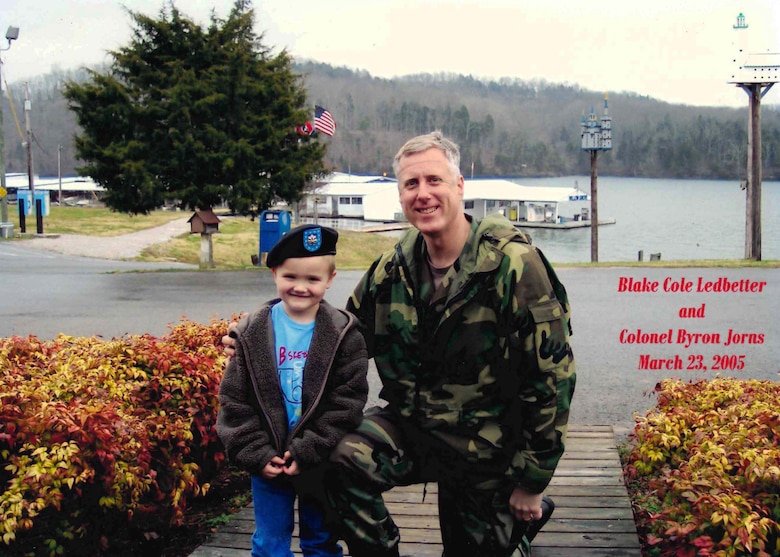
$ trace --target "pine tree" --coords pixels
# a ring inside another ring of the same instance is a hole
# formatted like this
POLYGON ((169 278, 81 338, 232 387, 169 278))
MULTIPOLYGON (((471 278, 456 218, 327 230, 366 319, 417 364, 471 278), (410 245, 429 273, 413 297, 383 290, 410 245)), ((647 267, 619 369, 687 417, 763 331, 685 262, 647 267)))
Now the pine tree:
POLYGON ((112 62, 107 72, 90 71, 90 79, 82 83, 67 82, 65 94, 82 130, 75 141, 78 156, 85 164, 78 170, 107 188, 107 206, 126 213, 146 213, 168 201, 180 203, 183 208, 206 209, 226 201, 231 209, 242 214, 257 214, 278 199, 293 202, 299 200, 306 185, 313 177, 325 172, 323 161, 326 147, 315 139, 298 135, 294 128, 310 119, 302 77, 293 73, 291 57, 284 51, 274 56, 253 31, 253 11, 249 0, 237 0, 226 20, 213 15, 206 30, 186 17, 170 2, 155 19, 129 10, 134 26, 131 43, 111 53, 112 62))

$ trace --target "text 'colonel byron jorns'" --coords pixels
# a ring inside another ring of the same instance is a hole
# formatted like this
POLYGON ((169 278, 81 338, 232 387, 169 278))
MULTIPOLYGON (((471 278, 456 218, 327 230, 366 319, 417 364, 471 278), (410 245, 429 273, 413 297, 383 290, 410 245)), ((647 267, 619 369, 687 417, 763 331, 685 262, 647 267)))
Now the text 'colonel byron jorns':
POLYGON ((764 344, 765 338, 764 333, 742 332, 730 329, 724 334, 714 332, 710 333, 691 332, 686 329, 680 328, 675 330, 671 328, 661 332, 646 332, 641 329, 632 330, 624 329, 620 332, 619 339, 620 344, 674 344, 689 348, 693 345, 701 344, 706 345, 721 345, 725 346, 738 345, 757 345, 764 344))

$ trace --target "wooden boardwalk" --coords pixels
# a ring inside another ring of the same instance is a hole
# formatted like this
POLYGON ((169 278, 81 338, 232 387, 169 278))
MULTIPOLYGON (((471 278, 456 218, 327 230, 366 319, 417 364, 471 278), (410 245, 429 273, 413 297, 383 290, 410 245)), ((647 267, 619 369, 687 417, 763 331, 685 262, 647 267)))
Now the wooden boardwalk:
MULTIPOLYGON (((553 497, 556 507, 554 515, 533 542, 532 557, 642 557, 628 495, 622 480, 622 471, 612 429, 608 426, 570 426, 566 452, 546 493, 553 497)), ((442 550, 437 513, 436 486, 429 483, 424 503, 422 485, 397 488, 385 494, 385 501, 401 531, 401 555, 413 557, 440 557, 442 550)), ((247 557, 251 544, 251 535, 254 529, 253 510, 250 506, 241 511, 193 553, 190 557, 247 557)), ((294 540, 294 552, 298 555, 297 540, 294 540)))

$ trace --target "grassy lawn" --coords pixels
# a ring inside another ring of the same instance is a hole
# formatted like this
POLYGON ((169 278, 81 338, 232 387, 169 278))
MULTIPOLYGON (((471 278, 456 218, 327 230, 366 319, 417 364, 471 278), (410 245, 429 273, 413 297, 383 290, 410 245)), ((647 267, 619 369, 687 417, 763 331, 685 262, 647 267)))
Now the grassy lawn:
MULTIPOLYGON (((49 215, 44 218, 44 232, 48 234, 73 234, 108 237, 121 235, 158 226, 174 220, 191 216, 193 212, 175 211, 155 211, 147 215, 132 216, 112 211, 106 208, 76 207, 64 207, 52 206, 49 215)), ((217 270, 232 270, 257 268, 252 263, 252 255, 257 255, 259 247, 259 222, 248 217, 221 215, 220 232, 212 236, 214 262, 217 270)), ((341 269, 366 269, 378 254, 391 248, 395 242, 394 238, 377 234, 340 230, 337 260, 337 266, 341 269)), ((188 234, 188 228, 183 228, 182 235, 170 241, 154 245, 146 249, 138 259, 146 261, 176 261, 198 265, 200 260, 201 238, 200 234, 188 234)), ((9 211, 9 221, 15 224, 15 232, 19 232, 18 212, 9 211)), ((27 233, 34 233, 36 228, 35 218, 27 217, 27 233)))
MULTIPOLYGON (((149 214, 132 216, 119 213, 104 208, 52 206, 50 215, 44 219, 44 232, 54 234, 76 234, 98 236, 116 236, 161 225, 176 219, 189 217, 192 213, 180 211, 156 211, 149 214)), ((250 257, 257 254, 259 245, 259 222, 248 217, 221 216, 220 232, 212 236, 214 262, 217 270, 255 269, 250 257)), ((395 237, 344 230, 340 230, 337 260, 337 266, 341 269, 366 269, 379 253, 391 248, 396 241, 395 237)), ((733 268, 752 267, 780 268, 780 260, 759 261, 739 260, 692 260, 640 262, 560 263, 553 262, 556 267, 654 267, 677 268, 715 267, 733 268)), ((200 259, 201 235, 185 233, 169 242, 157 244, 146 249, 138 259, 148 261, 176 261, 198 265, 200 259)), ((19 231, 18 213, 9 209, 9 219, 19 231)), ((35 219, 27 218, 27 232, 35 232, 35 219)))
MULTIPOLYGON (((259 223, 247 217, 232 217, 221 217, 220 232, 212 236, 214 264, 217 269, 231 270, 257 268, 252 264, 252 255, 257 255, 259 247, 259 223)), ((396 239, 382 235, 344 230, 340 229, 336 260, 337 268, 345 270, 350 269, 366 269, 376 256, 395 245, 396 239)), ((200 234, 184 234, 168 242, 154 245, 143 251, 141 259, 148 261, 168 261, 173 260, 197 265, 200 260, 201 238, 200 234)))
MULTIPOLYGON (((108 237, 121 235, 161 225, 176 219, 187 216, 191 213, 171 211, 156 211, 148 215, 140 215, 132 216, 115 212, 105 208, 77 207, 67 207, 51 206, 49 216, 44 217, 43 222, 44 232, 54 234, 77 234, 108 237)), ((9 221, 13 223, 17 232, 20 230, 18 211, 9 207, 8 213, 9 221)), ((27 215, 26 220, 26 228, 28 233, 34 233, 36 229, 36 220, 34 215, 27 215)))

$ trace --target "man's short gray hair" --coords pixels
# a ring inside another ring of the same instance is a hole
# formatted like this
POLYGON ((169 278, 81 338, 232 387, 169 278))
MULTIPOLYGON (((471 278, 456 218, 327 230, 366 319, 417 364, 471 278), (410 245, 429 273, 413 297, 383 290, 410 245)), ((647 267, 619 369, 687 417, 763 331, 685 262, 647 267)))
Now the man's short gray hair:
POLYGON ((401 159, 405 156, 422 152, 432 148, 440 149, 445 155, 451 167, 454 177, 459 178, 461 174, 459 169, 460 163, 460 153, 458 145, 444 136, 439 130, 426 134, 417 136, 410 139, 403 145, 396 155, 393 161, 393 172, 397 178, 401 159))

